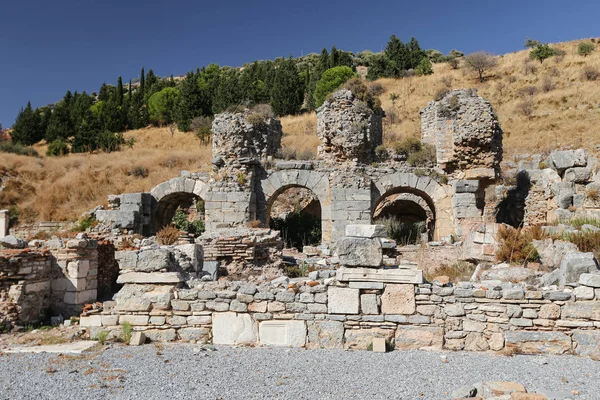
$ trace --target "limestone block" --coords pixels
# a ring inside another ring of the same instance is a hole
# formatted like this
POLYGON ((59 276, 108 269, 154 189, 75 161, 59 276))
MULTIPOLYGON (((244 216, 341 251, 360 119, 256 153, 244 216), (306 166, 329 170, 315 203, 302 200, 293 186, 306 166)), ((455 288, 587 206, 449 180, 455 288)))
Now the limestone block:
POLYGON ((372 346, 374 338, 381 338, 390 343, 392 343, 394 336, 394 330, 390 329, 374 328, 369 328, 367 329, 346 329, 344 335, 344 348, 358 350, 368 350, 372 346))
POLYGON ((67 267, 67 272, 70 278, 83 278, 87 277, 88 273, 90 270, 90 264, 89 260, 85 260, 77 260, 68 262, 67 267))
POLYGON ((562 319, 570 318, 577 319, 584 319, 589 320, 600 321, 600 302, 577 302, 565 304, 562 308, 561 315, 562 319))
POLYGON ((185 327, 187 328, 182 328, 178 330, 178 334, 180 339, 184 341, 193 342, 208 343, 210 338, 210 329, 206 328, 185 327))
POLYGON ((385 353, 387 350, 387 345, 385 340, 386 339, 377 337, 378 338, 373 338, 372 351, 374 352, 385 353))
POLYGON ((139 346, 145 343, 146 339, 146 337, 144 333, 140 331, 138 331, 132 333, 131 338, 129 344, 131 346, 139 346))
POLYGON ((600 288, 600 273, 590 274, 592 273, 585 273, 579 276, 579 283, 582 285, 594 288, 600 288))
POLYGON ((376 290, 380 290, 384 288, 384 283, 382 282, 350 282, 349 285, 350 288, 361 289, 376 290))
POLYGON ((381 297, 381 312, 384 314, 414 314, 416 310, 415 296, 414 289, 414 285, 410 284, 387 284, 381 297))
POLYGON ((570 168, 577 167, 585 167, 587 164, 586 152, 582 149, 578 149, 576 150, 572 150, 556 151, 552 152, 548 158, 548 164, 554 169, 561 174, 566 170, 570 168))
POLYGON ((458 180, 454 182, 454 187, 455 193, 474 193, 478 192, 479 188, 479 180, 458 180))
POLYGON ((340 263, 345 266, 350 267, 380 267, 383 263, 383 253, 381 243, 378 238, 367 238, 343 237, 336 242, 335 251, 339 257, 340 263))
POLYGON ((182 275, 178 272, 154 272, 150 273, 138 272, 127 272, 129 273, 121 274, 117 279, 117 283, 122 284, 129 284, 133 283, 144 284, 176 284, 184 281, 182 275))
POLYGON ((577 252, 575 253, 570 253, 565 255, 560 264, 560 276, 559 280, 561 285, 568 283, 578 282, 581 275, 587 273, 598 271, 598 263, 593 253, 583 253, 577 252))
POLYGON ((175 329, 170 328, 168 329, 151 329, 143 331, 145 335, 151 342, 166 342, 173 341, 177 339, 177 334, 175 329))
POLYGON ((600 359, 600 331, 580 330, 574 330, 573 333, 573 340, 575 343, 575 354, 582 356, 590 357, 596 360, 600 359))
POLYGON ((443 329, 439 327, 407 326, 399 325, 396 330, 395 337, 395 348, 399 350, 418 349, 432 349, 441 350, 443 343, 443 329))
POLYGON ((161 285, 157 286, 149 285, 145 285, 127 284, 115 296, 117 311, 148 311, 153 308, 156 309, 166 309, 170 308, 170 303, 173 298, 173 286, 161 285))
POLYGON ((280 320, 278 321, 263 321, 259 323, 259 340, 261 344, 274 346, 303 347, 306 343, 307 331, 305 321, 291 320, 280 320))
POLYGON ((540 260, 543 266, 549 269, 557 268, 566 254, 578 252, 577 246, 573 243, 559 240, 546 239, 544 240, 533 240, 533 245, 540 256, 540 260))
POLYGON ((158 248, 160 249, 144 250, 139 252, 135 270, 139 272, 154 272, 162 270, 169 270, 173 268, 175 264, 172 252, 162 248, 158 248))
POLYGON ((336 278, 339 282, 366 282, 389 283, 404 283, 419 284, 423 283, 423 271, 414 269, 384 269, 362 268, 342 268, 337 269, 336 278))
POLYGON ((80 319, 80 326, 83 327, 95 327, 102 326, 102 319, 101 315, 92 315, 90 316, 82 316, 80 319))
POLYGON ((233 312, 226 312, 222 313, 213 313, 212 318, 212 325, 213 343, 226 345, 256 343, 258 334, 256 324, 249 314, 237 314, 233 312))
POLYGON ((588 183, 591 179, 592 172, 589 168, 581 167, 573 167, 575 168, 570 168, 565 171, 563 179, 568 182, 583 183, 588 183))
POLYGON ((546 332, 524 331, 507 331, 504 333, 506 348, 510 351, 521 354, 564 354, 570 352, 572 348, 572 344, 571 337, 561 332, 546 332))
POLYGON ((359 290, 357 289, 328 286, 328 312, 332 314, 359 314, 359 290))
POLYGON ((593 300, 595 296, 594 288, 592 287, 584 286, 580 286, 576 288, 575 288, 573 292, 577 301, 586 300, 593 300))
POLYGON ((192 272, 197 272, 201 270, 203 265, 203 249, 202 245, 193 243, 195 244, 188 244, 175 246, 175 248, 185 254, 190 260, 190 264, 192 272))
POLYGON ((347 224, 345 230, 345 235, 348 237, 372 238, 381 237, 387 237, 387 232, 385 226, 381 225, 359 224, 347 224))
POLYGON ((149 316, 147 315, 122 315, 119 317, 119 321, 120 325, 122 325, 126 323, 128 323, 134 326, 143 326, 148 325, 149 320, 149 316))
POLYGON ((361 313, 369 315, 375 315, 379 314, 377 302, 377 294, 362 294, 360 297, 360 303, 361 313))
POLYGON ((137 263, 137 251, 115 251, 115 260, 117 261, 120 270, 135 270, 137 263))

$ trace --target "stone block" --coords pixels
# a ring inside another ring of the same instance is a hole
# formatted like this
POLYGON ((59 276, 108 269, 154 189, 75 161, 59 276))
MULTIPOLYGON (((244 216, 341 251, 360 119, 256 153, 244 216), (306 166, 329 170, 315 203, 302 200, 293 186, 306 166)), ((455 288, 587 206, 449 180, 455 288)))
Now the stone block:
POLYGON ((208 343, 210 338, 210 329, 206 328, 202 328, 186 327, 187 328, 182 328, 178 330, 178 335, 181 340, 189 342, 193 342, 208 343))
POLYGON ((144 333, 140 331, 137 331, 132 333, 129 343, 130 346, 139 346, 145 343, 146 339, 146 337, 144 333))
POLYGON ((138 272, 155 272, 163 270, 169 270, 173 268, 175 264, 172 252, 162 248, 157 249, 143 250, 139 252, 135 270, 138 272))
POLYGON ((566 254, 562 260, 560 266, 560 284, 563 285, 569 283, 578 282, 581 275, 587 273, 598 272, 598 264, 593 253, 584 253, 576 252, 572 253, 566 254))
POLYGON ((373 352, 385 353, 387 350, 387 346, 386 342, 384 338, 376 337, 377 338, 373 338, 372 349, 373 352))
POLYGON ((582 356, 590 357, 595 360, 600 360, 600 331, 582 330, 575 330, 572 337, 574 342, 575 354, 582 356))
POLYGON ((380 338, 392 344, 394 336, 394 330, 390 329, 374 328, 369 328, 367 329, 346 329, 344 335, 344 348, 358 350, 368 350, 373 344, 373 338, 380 338))
POLYGON ((402 283, 419 284, 423 283, 423 271, 414 269, 384 269, 362 268, 343 268, 343 267, 337 270, 336 279, 341 282, 366 282, 389 283, 402 283))
POLYGON ((361 314, 374 315, 380 314, 379 313, 377 302, 377 294, 362 294, 360 297, 360 302, 361 314))
POLYGON ((580 275, 579 279, 579 283, 582 285, 594 288, 600 288, 600 273, 585 273, 580 275))
POLYGON ((176 330, 172 328, 166 329, 149 329, 144 331, 145 336, 152 342, 165 342, 174 341, 177 339, 177 335, 176 330))
POLYGON ((278 321, 263 321, 259 323, 259 340, 261 344, 273 346, 302 347, 306 345, 307 330, 305 322, 296 320, 280 320, 278 321))
POLYGON ((140 272, 127 272, 129 273, 121 274, 117 279, 117 283, 122 284, 129 284, 133 283, 144 284, 176 284, 184 281, 182 275, 178 272, 154 272, 150 273, 140 272))
POLYGON ((540 310, 538 314, 539 318, 544 319, 557 319, 559 318, 561 313, 561 307, 555 304, 543 304, 540 308, 540 310))
POLYGON ((455 193, 477 193, 479 189, 479 180, 457 180, 454 184, 455 193))
POLYGON ((144 326, 148 325, 149 320, 149 316, 147 315, 121 315, 119 318, 119 324, 122 325, 126 323, 127 323, 134 326, 144 326))
POLYGON ((406 314, 404 315, 414 314, 416 310, 415 296, 414 289, 414 285, 410 284, 387 284, 381 297, 381 312, 384 314, 406 314))
POLYGON ((343 348, 344 330, 343 322, 328 320, 321 320, 317 321, 307 321, 308 331, 308 337, 307 348, 335 348, 339 349, 343 348))
POLYGON ((332 314, 359 314, 359 289, 345 288, 330 286, 328 289, 328 312, 332 314))
POLYGON ((589 182, 591 179, 592 172, 589 168, 581 167, 573 167, 565 170, 563 180, 569 182, 573 182, 583 184, 589 182))
POLYGON ((68 262, 67 267, 67 273, 70 278, 78 279, 87 277, 88 273, 90 270, 90 264, 89 260, 77 260, 68 262))
POLYGON ((561 332, 546 332, 524 331, 506 331, 504 335, 507 350, 521 354, 564 354, 570 352, 572 348, 572 344, 571 337, 561 332))
POLYGON ((345 230, 345 236, 348 237, 369 238, 386 237, 387 233, 386 229, 384 225, 355 224, 347 224, 345 230))
POLYGON ((567 318, 592 320, 596 321, 600 321, 600 302, 577 302, 575 303, 569 303, 563 306, 561 313, 561 318, 565 319, 567 318))
POLYGON ((383 252, 381 242, 378 238, 369 238, 343 237, 336 242, 335 251, 339 257, 340 263, 345 266, 350 267, 380 267, 383 263, 383 252))
POLYGON ((383 282, 350 282, 349 285, 350 288, 360 289, 375 290, 381 290, 385 287, 383 282))
POLYGON ((573 150, 556 151, 552 152, 548 158, 548 163, 550 167, 551 167, 561 174, 566 170, 570 168, 577 167, 585 167, 587 164, 587 159, 586 155, 585 150, 581 149, 573 150))
POLYGON ((397 327, 395 335, 395 348, 399 350, 418 349, 432 349, 441 350, 443 343, 443 329, 439 327, 405 326, 401 325, 397 327))
POLYGON ((102 323, 102 316, 100 315, 93 315, 89 316, 82 316, 80 319, 80 326, 85 327, 98 327, 103 326, 102 323))
POLYGON ((213 313, 212 318, 212 325, 213 343, 226 345, 241 344, 249 344, 256 343, 258 334, 256 324, 249 314, 237 314, 233 312, 226 312, 222 313, 213 313))
POLYGON ((593 287, 583 286, 579 286, 574 289, 573 294, 574 294, 577 301, 586 300, 593 300, 595 296, 595 292, 593 287))

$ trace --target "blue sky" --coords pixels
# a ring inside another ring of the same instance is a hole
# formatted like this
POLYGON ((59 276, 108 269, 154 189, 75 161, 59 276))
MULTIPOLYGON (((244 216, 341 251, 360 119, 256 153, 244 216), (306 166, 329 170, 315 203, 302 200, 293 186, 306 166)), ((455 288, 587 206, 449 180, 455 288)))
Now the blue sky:
POLYGON ((11 126, 17 113, 29 100, 37 107, 59 100, 67 90, 95 92, 103 82, 112 83, 121 75, 124 81, 137 77, 142 66, 153 69, 159 76, 178 75, 213 62, 235 66, 258 59, 270 59, 280 56, 298 56, 336 45, 340 49, 358 52, 367 49, 378 51, 384 47, 390 35, 395 34, 405 41, 415 36, 423 48, 435 48, 445 53, 454 48, 467 53, 482 50, 498 54, 520 50, 526 36, 545 42, 558 42, 600 35, 600 1, 530 0, 487 0, 371 1, 305 0, 294 2, 279 0, 232 1, 98 0, 15 1, 5 0, 0 8, 0 122, 6 127, 11 126))

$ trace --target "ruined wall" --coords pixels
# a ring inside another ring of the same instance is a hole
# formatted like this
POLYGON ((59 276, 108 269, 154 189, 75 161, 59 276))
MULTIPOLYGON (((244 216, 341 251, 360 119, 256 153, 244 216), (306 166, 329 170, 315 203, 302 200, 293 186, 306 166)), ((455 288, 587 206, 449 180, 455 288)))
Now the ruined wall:
POLYGON ((421 117, 421 133, 423 142, 436 146, 437 163, 446 173, 451 174, 461 171, 459 178, 468 179, 478 178, 495 179, 500 176, 500 163, 502 159, 502 133, 496 116, 490 103, 476 94, 474 89, 451 90, 439 100, 430 102, 420 113, 421 117))
POLYGON ((135 330, 142 330, 151 340, 162 341, 181 340, 220 344, 254 344, 332 348, 369 349, 374 337, 383 337, 397 349, 441 349, 479 351, 494 350, 529 354, 534 353, 558 354, 571 353, 599 358, 600 323, 596 317, 600 309, 599 275, 584 274, 579 286, 568 291, 549 290, 543 291, 531 290, 521 285, 464 283, 457 285, 383 283, 379 282, 352 282, 345 284, 335 281, 336 271, 312 272, 310 278, 290 282, 286 277, 258 285, 246 282, 202 282, 192 289, 180 289, 170 285, 159 285, 136 288, 137 296, 118 296, 115 303, 105 304, 103 312, 82 317, 81 323, 96 333, 101 330, 118 331, 125 321, 133 324, 135 330))
POLYGON ((382 114, 374 111, 368 107, 366 103, 358 99, 350 90, 340 89, 332 94, 316 111, 317 115, 317 133, 322 143, 318 148, 317 154, 320 159, 333 162, 353 161, 363 163, 368 163, 374 160, 374 148, 382 143, 382 114))
POLYGON ((217 232, 207 232, 200 237, 200 244, 202 245, 204 253, 204 261, 219 261, 223 260, 234 261, 241 261, 257 263, 266 262, 274 257, 280 257, 284 245, 279 232, 268 229, 231 229, 217 232))

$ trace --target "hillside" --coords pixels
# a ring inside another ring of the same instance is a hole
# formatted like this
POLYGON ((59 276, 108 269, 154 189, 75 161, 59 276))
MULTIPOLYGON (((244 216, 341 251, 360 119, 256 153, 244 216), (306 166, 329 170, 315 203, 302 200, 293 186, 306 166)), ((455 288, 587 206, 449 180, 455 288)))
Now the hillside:
MULTIPOLYGON (((434 64, 434 75, 393 79, 381 79, 373 83, 382 85, 383 91, 380 97, 388 115, 384 127, 384 141, 387 146, 404 137, 420 135, 419 110, 432 100, 439 89, 476 88, 481 96, 491 101, 498 114, 504 133, 505 160, 513 159, 516 155, 538 153, 569 146, 593 149, 600 140, 600 84, 582 78, 583 69, 590 66, 600 71, 600 50, 587 57, 577 56, 577 46, 580 40, 553 45, 565 51, 565 56, 549 58, 543 64, 529 60, 527 50, 498 57, 498 65, 487 74, 486 82, 479 83, 477 76, 462 65, 455 71, 447 64, 434 64), (533 115, 527 116, 522 113, 523 103, 528 101, 533 105, 533 115), (392 104, 390 93, 399 94, 399 99, 392 104)), ((136 138, 135 146, 115 153, 73 154, 59 158, 35 158, 3 153, 0 159, 0 188, 0 208, 16 206, 20 209, 20 220, 24 222, 36 220, 75 220, 82 213, 96 205, 105 203, 107 195, 125 192, 146 191, 161 182, 179 174, 180 170, 209 170, 211 157, 210 146, 204 145, 191 133, 172 132, 167 128, 146 128, 127 132, 124 136, 136 138)), ((304 158, 314 154, 319 143, 316 133, 316 115, 312 114, 282 117, 284 156, 304 158)), ((45 153, 44 146, 37 145, 40 155, 45 153)))

